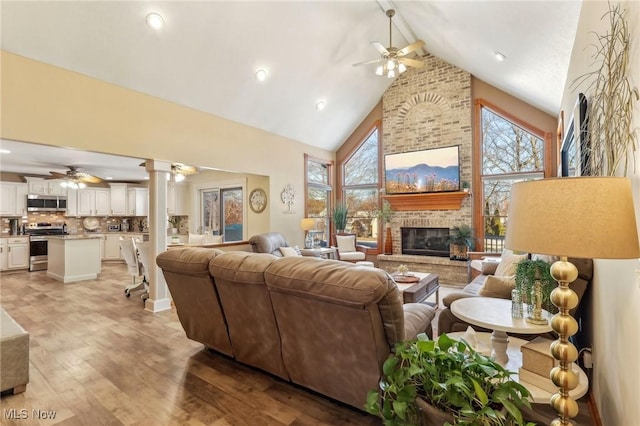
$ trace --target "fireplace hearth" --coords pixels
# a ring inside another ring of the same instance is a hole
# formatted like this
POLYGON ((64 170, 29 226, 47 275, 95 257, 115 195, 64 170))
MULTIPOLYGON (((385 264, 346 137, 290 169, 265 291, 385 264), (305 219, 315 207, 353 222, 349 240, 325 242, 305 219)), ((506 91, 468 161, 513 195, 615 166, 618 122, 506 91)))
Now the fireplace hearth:
POLYGON ((413 227, 401 227, 401 240, 402 254, 412 255, 433 256, 444 257, 449 258, 450 252, 448 240, 449 238, 449 228, 435 228, 413 227))

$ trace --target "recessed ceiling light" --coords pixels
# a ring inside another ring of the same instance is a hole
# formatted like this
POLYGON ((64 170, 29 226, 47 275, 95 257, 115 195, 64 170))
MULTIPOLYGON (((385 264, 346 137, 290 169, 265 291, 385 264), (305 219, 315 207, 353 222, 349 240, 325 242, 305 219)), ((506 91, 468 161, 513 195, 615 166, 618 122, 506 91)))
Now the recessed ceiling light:
POLYGON ((507 57, 503 54, 499 52, 495 52, 495 57, 497 61, 502 62, 506 61, 507 57))
POLYGON ((258 81, 262 82, 266 80, 267 76, 267 71, 263 69, 260 69, 256 71, 255 76, 258 81))
POLYGON ((326 106, 326 102, 324 101, 320 101, 316 103, 316 108, 318 111, 322 111, 325 107, 326 106))
POLYGON ((146 18, 146 21, 149 26, 154 29, 160 29, 163 27, 164 23, 162 16, 157 13, 149 13, 146 18))
POLYGON ((10 154, 11 152, 10 150, 2 149, 0 149, 0 153, 5 154, 10 154))
POLYGON ((107 176, 109 177, 104 178, 107 180, 113 180, 113 177, 107 176))

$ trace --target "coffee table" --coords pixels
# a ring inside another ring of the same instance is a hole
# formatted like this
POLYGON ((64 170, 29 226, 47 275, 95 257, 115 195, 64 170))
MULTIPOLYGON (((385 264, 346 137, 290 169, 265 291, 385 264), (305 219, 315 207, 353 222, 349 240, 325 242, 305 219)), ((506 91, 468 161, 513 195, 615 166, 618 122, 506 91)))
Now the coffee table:
MULTIPOLYGON (((509 359, 507 348, 509 340, 507 333, 530 334, 540 334, 552 331, 550 324, 540 325, 528 323, 524 318, 516 319, 511 317, 511 300, 506 299, 483 297, 469 297, 454 301, 449 308, 456 317, 473 325, 493 330, 491 339, 492 347, 492 355, 499 364, 505 365, 509 359)), ((543 309, 542 316, 549 319, 552 315, 543 309)))
POLYGON ((439 278, 437 274, 416 272, 408 272, 404 275, 396 274, 390 274, 403 294, 403 299, 404 303, 419 303, 425 300, 435 292, 436 300, 435 306, 439 306, 439 278))

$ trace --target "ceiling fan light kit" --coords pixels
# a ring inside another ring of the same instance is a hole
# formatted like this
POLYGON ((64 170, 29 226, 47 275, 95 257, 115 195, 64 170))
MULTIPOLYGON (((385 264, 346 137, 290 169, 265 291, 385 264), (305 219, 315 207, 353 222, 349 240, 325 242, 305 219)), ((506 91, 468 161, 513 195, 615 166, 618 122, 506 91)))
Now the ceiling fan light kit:
POLYGON ((424 45, 423 41, 419 40, 401 49, 392 46, 392 18, 395 14, 395 10, 390 9, 385 12, 389 19, 389 43, 390 47, 386 48, 380 43, 376 41, 370 44, 382 55, 380 59, 354 64, 354 66, 366 65, 367 64, 382 63, 376 67, 375 75, 384 76, 388 78, 393 78, 406 71, 408 66, 415 67, 420 67, 425 66, 423 62, 419 60, 406 58, 404 56, 420 48, 424 45))
POLYGON ((51 176, 44 178, 47 179, 61 179, 62 181, 60 185, 67 188, 74 189, 86 188, 86 183, 100 183, 103 179, 94 175, 84 172, 80 172, 76 166, 65 166, 70 169, 65 173, 61 173, 53 171, 50 171, 51 176))

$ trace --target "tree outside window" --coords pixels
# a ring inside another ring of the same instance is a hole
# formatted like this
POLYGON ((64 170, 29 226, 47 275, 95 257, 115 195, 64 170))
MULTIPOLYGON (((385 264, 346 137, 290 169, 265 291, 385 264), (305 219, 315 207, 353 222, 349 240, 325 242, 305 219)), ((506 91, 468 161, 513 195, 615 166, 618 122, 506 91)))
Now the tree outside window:
POLYGON ((481 110, 481 172, 480 176, 482 193, 482 219, 483 229, 477 231, 484 244, 484 251, 502 252, 504 238, 508 224, 507 214, 509 206, 511 186, 519 181, 543 178, 545 169, 544 160, 545 141, 542 137, 506 118, 502 115, 486 106, 482 105, 481 110))
POLYGON ((329 246, 329 237, 328 233, 330 220, 331 202, 332 187, 331 184, 331 163, 307 156, 305 156, 305 163, 306 171, 305 175, 307 192, 306 203, 306 218, 316 218, 316 229, 322 233, 315 234, 315 238, 320 238, 320 246, 329 246))

